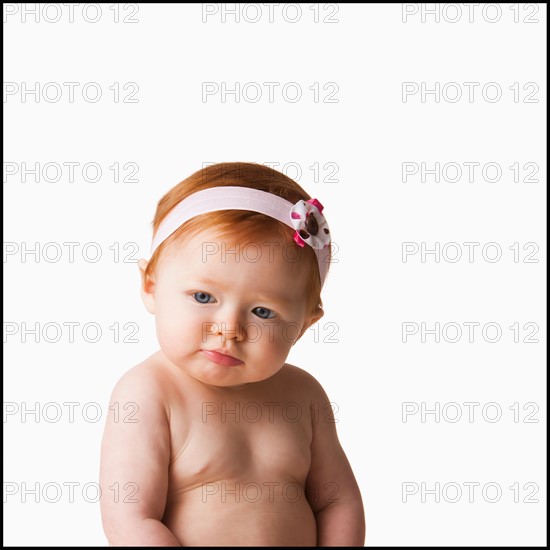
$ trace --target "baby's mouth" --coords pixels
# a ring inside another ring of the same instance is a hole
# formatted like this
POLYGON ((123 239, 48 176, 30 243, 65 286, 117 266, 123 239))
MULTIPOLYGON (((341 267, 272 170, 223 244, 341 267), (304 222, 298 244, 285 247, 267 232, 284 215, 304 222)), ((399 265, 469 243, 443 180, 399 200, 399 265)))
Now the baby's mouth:
POLYGON ((226 353, 226 350, 218 349, 220 350, 207 350, 203 349, 202 352, 209 360, 217 364, 224 366, 235 366, 243 364, 243 361, 226 353))

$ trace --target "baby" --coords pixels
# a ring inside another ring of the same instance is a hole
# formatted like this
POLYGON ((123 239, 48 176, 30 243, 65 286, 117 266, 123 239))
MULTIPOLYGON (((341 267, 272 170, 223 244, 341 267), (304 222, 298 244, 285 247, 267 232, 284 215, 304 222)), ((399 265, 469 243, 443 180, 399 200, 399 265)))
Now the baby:
POLYGON ((320 201, 310 198, 294 180, 266 166, 246 163, 226 163, 205 167, 177 185, 160 200, 153 224, 153 253, 150 261, 140 260, 142 298, 147 310, 155 316, 160 350, 127 372, 117 383, 110 402, 111 410, 121 412, 108 417, 102 444, 100 480, 103 527, 110 544, 134 546, 364 546, 365 529, 363 505, 355 477, 338 439, 329 399, 315 378, 301 369, 285 362, 291 348, 323 314, 320 295, 330 260, 330 234, 320 201))

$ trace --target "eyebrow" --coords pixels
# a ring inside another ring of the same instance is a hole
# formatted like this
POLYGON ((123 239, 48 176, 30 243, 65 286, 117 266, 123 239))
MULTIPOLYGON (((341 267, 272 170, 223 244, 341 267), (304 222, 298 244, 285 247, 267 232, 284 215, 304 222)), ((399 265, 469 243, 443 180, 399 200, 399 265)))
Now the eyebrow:
POLYGON ((220 282, 209 278, 207 277, 193 277, 192 280, 197 282, 211 284, 220 284, 220 282))

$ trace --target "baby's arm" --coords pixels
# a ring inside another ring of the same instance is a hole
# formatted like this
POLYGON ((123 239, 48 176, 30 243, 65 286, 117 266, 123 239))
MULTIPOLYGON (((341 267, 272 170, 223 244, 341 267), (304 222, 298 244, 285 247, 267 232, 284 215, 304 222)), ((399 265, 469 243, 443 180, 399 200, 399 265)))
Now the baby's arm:
POLYGON ((311 465, 306 484, 306 493, 317 522, 317 546, 363 546, 365 538, 365 522, 361 494, 350 465, 338 439, 330 403, 326 394, 318 382, 314 380, 314 396, 312 400, 313 412, 313 438, 311 446, 311 465))
POLYGON ((162 398, 161 385, 148 372, 136 367, 127 373, 117 384, 112 394, 107 422, 103 438, 101 455, 100 484, 102 492, 101 509, 104 530, 110 545, 139 546, 182 546, 175 536, 161 521, 165 509, 168 484, 168 475, 170 455, 170 441, 169 422, 162 398))

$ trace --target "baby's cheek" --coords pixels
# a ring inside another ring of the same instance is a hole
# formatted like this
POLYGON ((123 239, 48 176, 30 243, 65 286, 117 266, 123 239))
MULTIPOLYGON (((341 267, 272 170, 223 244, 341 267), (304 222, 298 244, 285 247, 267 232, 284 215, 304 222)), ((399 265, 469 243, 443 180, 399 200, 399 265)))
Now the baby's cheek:
POLYGON ((294 342, 300 329, 292 323, 288 323, 277 320, 260 324, 258 324, 257 332, 259 336, 258 339, 265 351, 275 356, 286 354, 294 342))
POLYGON ((157 316, 157 338, 162 349, 167 353, 171 354, 175 353, 183 340, 179 335, 181 331, 177 327, 176 323, 172 322, 166 317, 159 319, 157 316))
POLYGON ((182 312, 174 310, 164 310, 161 315, 157 315, 157 337, 162 348, 168 350, 173 350, 173 353, 181 354, 183 350, 193 344, 194 336, 194 328, 195 324, 186 319, 182 312))

